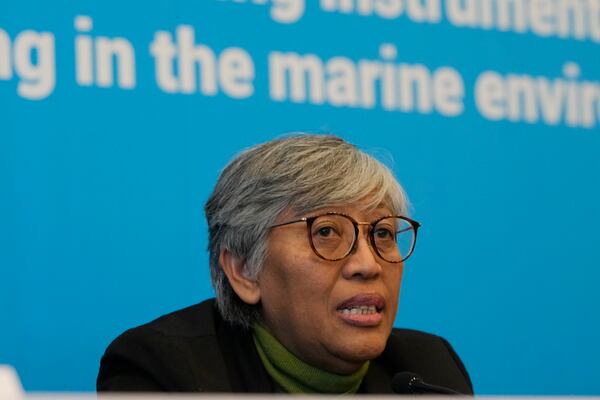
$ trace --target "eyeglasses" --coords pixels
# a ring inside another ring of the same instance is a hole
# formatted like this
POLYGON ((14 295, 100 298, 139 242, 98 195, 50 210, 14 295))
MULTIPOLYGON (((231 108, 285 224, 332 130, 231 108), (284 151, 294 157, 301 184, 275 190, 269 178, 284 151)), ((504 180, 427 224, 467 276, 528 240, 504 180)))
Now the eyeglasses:
POLYGON ((359 231, 359 225, 365 225, 369 227, 368 233, 371 246, 380 258, 388 262, 397 263, 405 261, 412 253, 414 249, 418 230, 420 226, 418 222, 403 216, 384 216, 370 223, 357 221, 346 214, 330 212, 322 215, 307 217, 274 225, 270 228, 275 228, 300 222, 306 222, 310 245, 316 255, 323 259, 331 261, 338 261, 348 256, 355 250, 359 231))

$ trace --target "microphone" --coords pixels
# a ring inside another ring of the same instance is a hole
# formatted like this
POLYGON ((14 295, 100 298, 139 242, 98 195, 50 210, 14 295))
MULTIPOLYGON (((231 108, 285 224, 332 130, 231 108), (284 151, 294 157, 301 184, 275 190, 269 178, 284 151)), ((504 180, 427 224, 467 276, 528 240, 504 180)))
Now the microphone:
POLYGON ((445 387, 431 384, 424 382, 421 376, 412 372, 401 372, 394 375, 391 385, 394 392, 400 394, 444 394, 461 395, 461 393, 445 387))

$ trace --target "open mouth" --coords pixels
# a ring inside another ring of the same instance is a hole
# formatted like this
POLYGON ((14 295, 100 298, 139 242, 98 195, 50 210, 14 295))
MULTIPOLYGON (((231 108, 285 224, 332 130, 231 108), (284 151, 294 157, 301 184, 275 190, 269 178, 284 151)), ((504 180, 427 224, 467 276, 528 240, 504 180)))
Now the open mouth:
POLYGON ((341 313, 345 314, 358 315, 356 314, 365 315, 377 313, 382 311, 379 309, 375 306, 359 306, 357 307, 350 307, 346 308, 338 309, 341 313))
POLYGON ((382 321, 382 312, 385 306, 385 300, 381 295, 375 294, 358 294, 344 301, 337 306, 336 311, 343 321, 354 326, 376 326, 382 321))

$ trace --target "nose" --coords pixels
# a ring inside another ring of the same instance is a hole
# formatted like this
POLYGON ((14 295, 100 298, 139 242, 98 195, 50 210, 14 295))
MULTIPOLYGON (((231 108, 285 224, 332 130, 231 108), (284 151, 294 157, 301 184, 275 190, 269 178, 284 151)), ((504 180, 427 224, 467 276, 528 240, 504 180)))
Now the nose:
POLYGON ((342 270, 342 274, 345 279, 354 279, 358 278, 363 279, 373 279, 379 276, 382 271, 381 261, 372 248, 369 240, 368 229, 367 227, 364 234, 359 232, 353 251, 346 259, 346 261, 342 270))

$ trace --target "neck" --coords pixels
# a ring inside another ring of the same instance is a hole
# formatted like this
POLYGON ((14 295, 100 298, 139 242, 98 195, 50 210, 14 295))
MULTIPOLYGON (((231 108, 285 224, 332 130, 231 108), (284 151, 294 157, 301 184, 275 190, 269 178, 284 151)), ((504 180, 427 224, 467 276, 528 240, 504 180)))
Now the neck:
POLYGON ((262 325, 256 324, 254 328, 254 342, 258 353, 265 368, 274 381, 287 393, 314 393, 347 394, 356 393, 369 367, 369 362, 360 365, 357 370, 349 374, 338 374, 326 371, 302 361, 288 350, 262 325))

